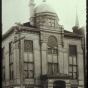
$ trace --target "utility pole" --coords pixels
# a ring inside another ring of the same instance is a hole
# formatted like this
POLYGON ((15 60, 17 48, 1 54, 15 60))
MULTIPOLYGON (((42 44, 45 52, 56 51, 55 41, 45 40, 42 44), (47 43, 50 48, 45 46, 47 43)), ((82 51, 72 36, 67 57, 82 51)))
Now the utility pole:
POLYGON ((19 23, 14 23, 17 24, 19 28, 18 29, 17 33, 19 34, 19 39, 14 42, 14 43, 19 42, 19 64, 20 76, 20 88, 23 88, 23 60, 21 52, 22 47, 21 46, 21 40, 25 37, 21 38, 20 30, 23 28, 21 28, 21 24, 19 23))
POLYGON ((19 64, 20 72, 20 87, 23 88, 23 67, 22 64, 23 66, 22 61, 23 61, 21 55, 21 42, 20 37, 21 39, 20 31, 19 34, 19 62, 20 66, 19 64))

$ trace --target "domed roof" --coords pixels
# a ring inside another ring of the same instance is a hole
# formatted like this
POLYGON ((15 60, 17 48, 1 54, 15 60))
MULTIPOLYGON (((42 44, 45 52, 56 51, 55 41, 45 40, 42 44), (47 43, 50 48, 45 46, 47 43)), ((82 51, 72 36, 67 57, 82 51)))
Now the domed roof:
POLYGON ((51 5, 50 6, 47 2, 43 2, 35 8, 35 14, 43 12, 50 12, 55 13, 55 12, 51 5))

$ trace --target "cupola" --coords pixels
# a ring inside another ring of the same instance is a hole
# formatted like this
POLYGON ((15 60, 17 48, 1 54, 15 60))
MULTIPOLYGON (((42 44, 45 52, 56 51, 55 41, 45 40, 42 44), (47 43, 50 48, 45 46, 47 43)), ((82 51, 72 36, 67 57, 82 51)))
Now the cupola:
POLYGON ((50 4, 49 4, 44 0, 43 1, 40 5, 36 6, 35 10, 35 14, 44 12, 55 13, 55 11, 50 4))
POLYGON ((57 22, 59 24, 58 20, 59 22, 59 20, 57 15, 55 11, 51 5, 46 2, 46 0, 43 0, 43 2, 37 6, 36 6, 34 11, 35 17, 35 26, 37 27, 44 26, 51 27, 55 27, 57 22))

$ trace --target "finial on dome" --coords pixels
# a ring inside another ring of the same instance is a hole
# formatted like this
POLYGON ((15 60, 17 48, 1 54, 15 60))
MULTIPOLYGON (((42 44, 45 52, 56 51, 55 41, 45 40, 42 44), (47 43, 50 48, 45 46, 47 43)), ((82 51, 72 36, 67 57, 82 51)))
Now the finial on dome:
POLYGON ((34 4, 34 0, 30 0, 29 4, 30 2, 30 4, 34 4))
POLYGON ((43 2, 46 2, 46 0, 43 0, 43 2))

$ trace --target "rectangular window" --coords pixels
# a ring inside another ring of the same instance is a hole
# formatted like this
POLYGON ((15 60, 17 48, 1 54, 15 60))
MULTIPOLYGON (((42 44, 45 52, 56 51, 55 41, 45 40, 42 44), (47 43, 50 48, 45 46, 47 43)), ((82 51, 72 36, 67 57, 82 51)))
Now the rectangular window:
POLYGON ((33 78, 34 74, 33 76, 33 70, 30 70, 29 75, 30 78, 33 78))
POLYGON ((10 71, 10 79, 13 79, 13 63, 9 65, 10 69, 9 67, 10 71))
POLYGON ((9 44, 9 74, 10 80, 13 79, 13 74, 14 76, 13 71, 13 55, 12 50, 13 52, 12 48, 13 49, 12 45, 13 45, 11 41, 9 44))
POLYGON ((55 20, 54 19, 50 19, 49 17, 48 22, 49 26, 50 26, 54 27, 55 25, 55 20))
POLYGON ((48 25, 51 26, 51 19, 48 19, 48 25))
POLYGON ((54 63, 54 73, 58 73, 58 64, 56 63, 54 63))
POLYGON ((4 59, 4 46, 2 49, 2 59, 4 59))
POLYGON ((48 74, 52 74, 53 73, 52 64, 53 63, 48 63, 48 74))
POLYGON ((52 54, 52 49, 50 48, 48 48, 48 54, 52 54))
POLYGON ((24 72, 25 78, 33 78, 34 76, 34 63, 32 62, 24 62, 24 72))
POLYGON ((58 50, 57 49, 53 49, 53 54, 56 54, 57 56, 58 50))
POLYGON ((4 61, 5 57, 4 52, 5 54, 5 48, 3 46, 2 51, 2 68, 4 65, 4 61))
POLYGON ((58 49, 56 48, 48 48, 48 69, 47 70, 48 74, 54 74, 58 73, 59 69, 58 71, 58 61, 57 63, 58 59, 57 61, 58 57, 57 58, 58 54, 58 49))
POLYGON ((58 63, 48 63, 48 74, 53 74, 58 73, 58 63))
POLYGON ((25 78, 28 78, 29 75, 28 70, 28 63, 26 62, 24 62, 24 72, 25 78))
POLYGON ((72 56, 76 56, 77 52, 76 46, 74 45, 69 45, 69 55, 72 56))
POLYGON ((29 71, 29 77, 32 78, 34 77, 34 63, 33 62, 29 62, 29 67, 28 65, 29 71))
POLYGON ((77 61, 76 56, 73 56, 73 65, 77 65, 77 62, 76 59, 77 61))
POLYGON ((24 74, 25 78, 33 78, 34 76, 34 68, 33 55, 33 41, 29 40, 24 40, 24 53, 25 57, 24 60, 25 58, 24 63, 24 74))
POLYGON ((71 76, 72 74, 72 79, 77 79, 77 50, 75 45, 69 45, 69 72, 71 76))
POLYGON ((73 65, 72 64, 72 57, 70 55, 69 60, 69 64, 73 65))
POLYGON ((12 52, 12 44, 13 46, 12 42, 12 40, 9 44, 9 54, 13 53, 12 52))
POLYGON ((33 41, 29 40, 24 40, 24 52, 33 52, 33 41))
POLYGON ((55 25, 55 20, 53 18, 51 21, 52 23, 53 28, 55 25))
POLYGON ((69 65, 69 72, 72 73, 72 67, 73 69, 72 65, 69 65))
POLYGON ((5 81, 5 67, 2 67, 2 81, 5 81))

